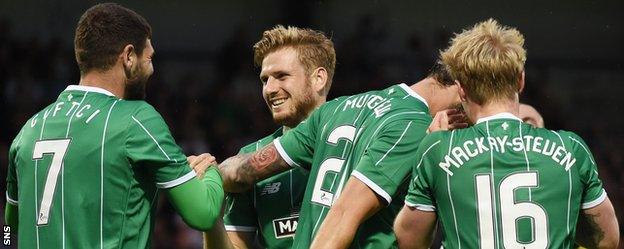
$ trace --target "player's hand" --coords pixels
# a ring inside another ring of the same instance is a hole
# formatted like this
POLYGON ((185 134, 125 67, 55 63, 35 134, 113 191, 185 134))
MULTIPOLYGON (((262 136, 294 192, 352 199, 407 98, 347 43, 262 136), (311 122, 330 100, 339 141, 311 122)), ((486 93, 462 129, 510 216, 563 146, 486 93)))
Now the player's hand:
POLYGON ((440 111, 436 114, 432 122, 427 130, 428 134, 433 132, 442 130, 446 131, 451 130, 464 128, 468 127, 468 120, 465 114, 459 110, 455 109, 445 109, 447 110, 440 111))
POLYGON ((187 157, 187 160, 191 168, 196 172, 198 180, 199 179, 203 178, 205 172, 210 166, 218 164, 217 163, 216 158, 210 154, 208 153, 204 153, 198 156, 192 155, 187 157))

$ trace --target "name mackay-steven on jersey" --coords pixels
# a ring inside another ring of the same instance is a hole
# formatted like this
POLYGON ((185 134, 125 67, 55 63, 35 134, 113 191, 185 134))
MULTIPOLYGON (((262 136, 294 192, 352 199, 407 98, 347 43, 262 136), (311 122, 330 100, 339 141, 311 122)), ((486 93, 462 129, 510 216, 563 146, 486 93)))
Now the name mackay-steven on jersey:
POLYGON ((466 140, 463 144, 453 147, 448 154, 444 157, 444 161, 439 162, 438 166, 451 176, 454 174, 450 170, 452 166, 459 168, 470 159, 490 150, 503 154, 511 150, 518 152, 525 150, 528 152, 538 153, 546 156, 562 166, 567 171, 575 164, 576 160, 572 153, 568 152, 564 146, 548 139, 538 136, 536 137, 527 135, 522 137, 515 137, 509 140, 509 136, 497 137, 478 137, 471 140, 466 140))

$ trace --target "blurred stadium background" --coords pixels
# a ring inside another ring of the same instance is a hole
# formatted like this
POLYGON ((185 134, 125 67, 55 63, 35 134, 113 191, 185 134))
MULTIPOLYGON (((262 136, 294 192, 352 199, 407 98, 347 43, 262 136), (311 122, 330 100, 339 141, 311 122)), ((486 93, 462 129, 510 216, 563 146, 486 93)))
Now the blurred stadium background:
MULTIPOLYGON (((516 27, 525 35, 528 58, 526 66, 527 87, 521 101, 535 106, 543 114, 547 128, 571 130, 581 135, 590 146, 599 165, 599 172, 616 209, 622 232, 624 220, 624 62, 624 0, 521 1, 449 0, 428 1, 295 1, 283 0, 245 1, 122 1, 118 2, 144 15, 153 27, 153 42, 157 54, 154 60, 155 71, 148 86, 148 101, 164 116, 178 142, 188 154, 209 151, 221 161, 237 152, 240 147, 272 132, 275 128, 260 94, 259 70, 253 66, 251 46, 261 37, 261 32, 277 24, 292 25, 322 30, 332 37, 337 51, 337 67, 330 98, 384 87, 401 82, 414 82, 422 78, 434 61, 437 51, 446 46, 452 33, 492 16, 504 24, 516 27)), ((40 1, 32 0, 0 0, 0 189, 4 197, 8 147, 21 125, 35 112, 52 101, 69 84, 78 83, 79 75, 73 52, 73 35, 78 18, 95 1, 61 0, 40 1)), ((161 198, 153 248, 201 248, 200 233, 189 230, 175 214, 171 206, 161 198)), ((5 199, 1 197, 0 208, 4 207, 5 199)))

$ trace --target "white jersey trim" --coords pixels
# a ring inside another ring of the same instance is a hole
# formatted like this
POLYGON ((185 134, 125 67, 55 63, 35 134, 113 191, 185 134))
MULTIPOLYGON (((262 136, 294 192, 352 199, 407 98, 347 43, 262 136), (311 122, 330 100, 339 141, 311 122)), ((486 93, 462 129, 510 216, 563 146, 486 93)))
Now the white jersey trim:
POLYGON ((427 102, 424 97, 421 96, 404 83, 400 83, 399 86, 410 95, 415 98, 419 100, 424 103, 427 107, 428 109, 429 107, 429 106, 427 102))
POLYGON ((64 90, 67 91, 74 90, 78 91, 93 92, 103 94, 114 97, 117 97, 109 91, 99 87, 88 86, 80 85, 70 85, 64 90))
POLYGON ((522 120, 516 116, 508 112, 503 112, 501 113, 495 114, 490 116, 479 118, 476 123, 477 124, 484 122, 493 120, 498 119, 514 119, 519 121, 522 122, 522 120))
POLYGON ((10 197, 8 193, 8 190, 6 193, 6 198, 7 202, 14 205, 18 205, 18 201, 11 198, 10 197))
POLYGON ((432 212, 436 211, 436 207, 431 205, 419 204, 413 203, 406 200, 404 202, 406 206, 413 208, 415 208, 421 211, 425 211, 432 212))
POLYGON ((389 194, 378 185, 363 174, 355 170, 354 170, 351 175, 355 177, 361 181, 369 187, 378 195, 382 197, 387 201, 387 205, 390 205, 392 198, 389 194))
POLYGON ((227 231, 244 232, 255 232, 257 231, 257 227, 243 226, 225 225, 225 230, 227 231))
POLYGON ((158 142, 140 121, 133 116, 132 115, 132 119, 146 132, 148 136, 152 139, 159 149, 164 155, 168 160, 172 160, 177 163, 177 161, 174 157, 174 159, 171 159, 158 142))
POLYGON ((607 199, 607 194, 605 190, 603 188, 600 196, 594 200, 582 204, 582 209, 589 209, 597 206, 607 199))
POLYGON ((301 167, 300 165, 293 160, 292 159, 286 152, 281 144, 281 143, 279 140, 279 138, 277 138, 273 140, 273 142, 278 152, 283 159, 292 167, 294 166, 301 167))
POLYGON ((191 171, 185 175, 174 180, 162 183, 156 183, 156 186, 159 188, 171 188, 177 186, 190 180, 196 176, 196 172, 195 171, 191 171))

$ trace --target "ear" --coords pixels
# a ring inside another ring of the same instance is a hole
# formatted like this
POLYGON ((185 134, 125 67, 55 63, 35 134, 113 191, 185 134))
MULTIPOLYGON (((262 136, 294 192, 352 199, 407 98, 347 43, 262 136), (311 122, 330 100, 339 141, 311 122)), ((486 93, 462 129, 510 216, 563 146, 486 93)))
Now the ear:
POLYGON ((328 75, 327 70, 323 67, 317 67, 313 72, 311 76, 311 80, 312 86, 315 91, 320 93, 325 96, 325 87, 327 86, 328 80, 328 75))
POLYGON ((120 56, 124 67, 132 68, 132 66, 136 63, 137 59, 136 51, 133 45, 129 44, 124 47, 124 48, 120 56))
POLYGON ((463 88, 461 83, 457 80, 455 80, 455 84, 459 87, 458 88, 459 95, 461 102, 466 102, 467 100, 467 98, 465 90, 463 88))
POLYGON ((518 86, 518 93, 522 93, 524 89, 525 85, 525 71, 522 71, 520 81, 519 79, 518 86))

